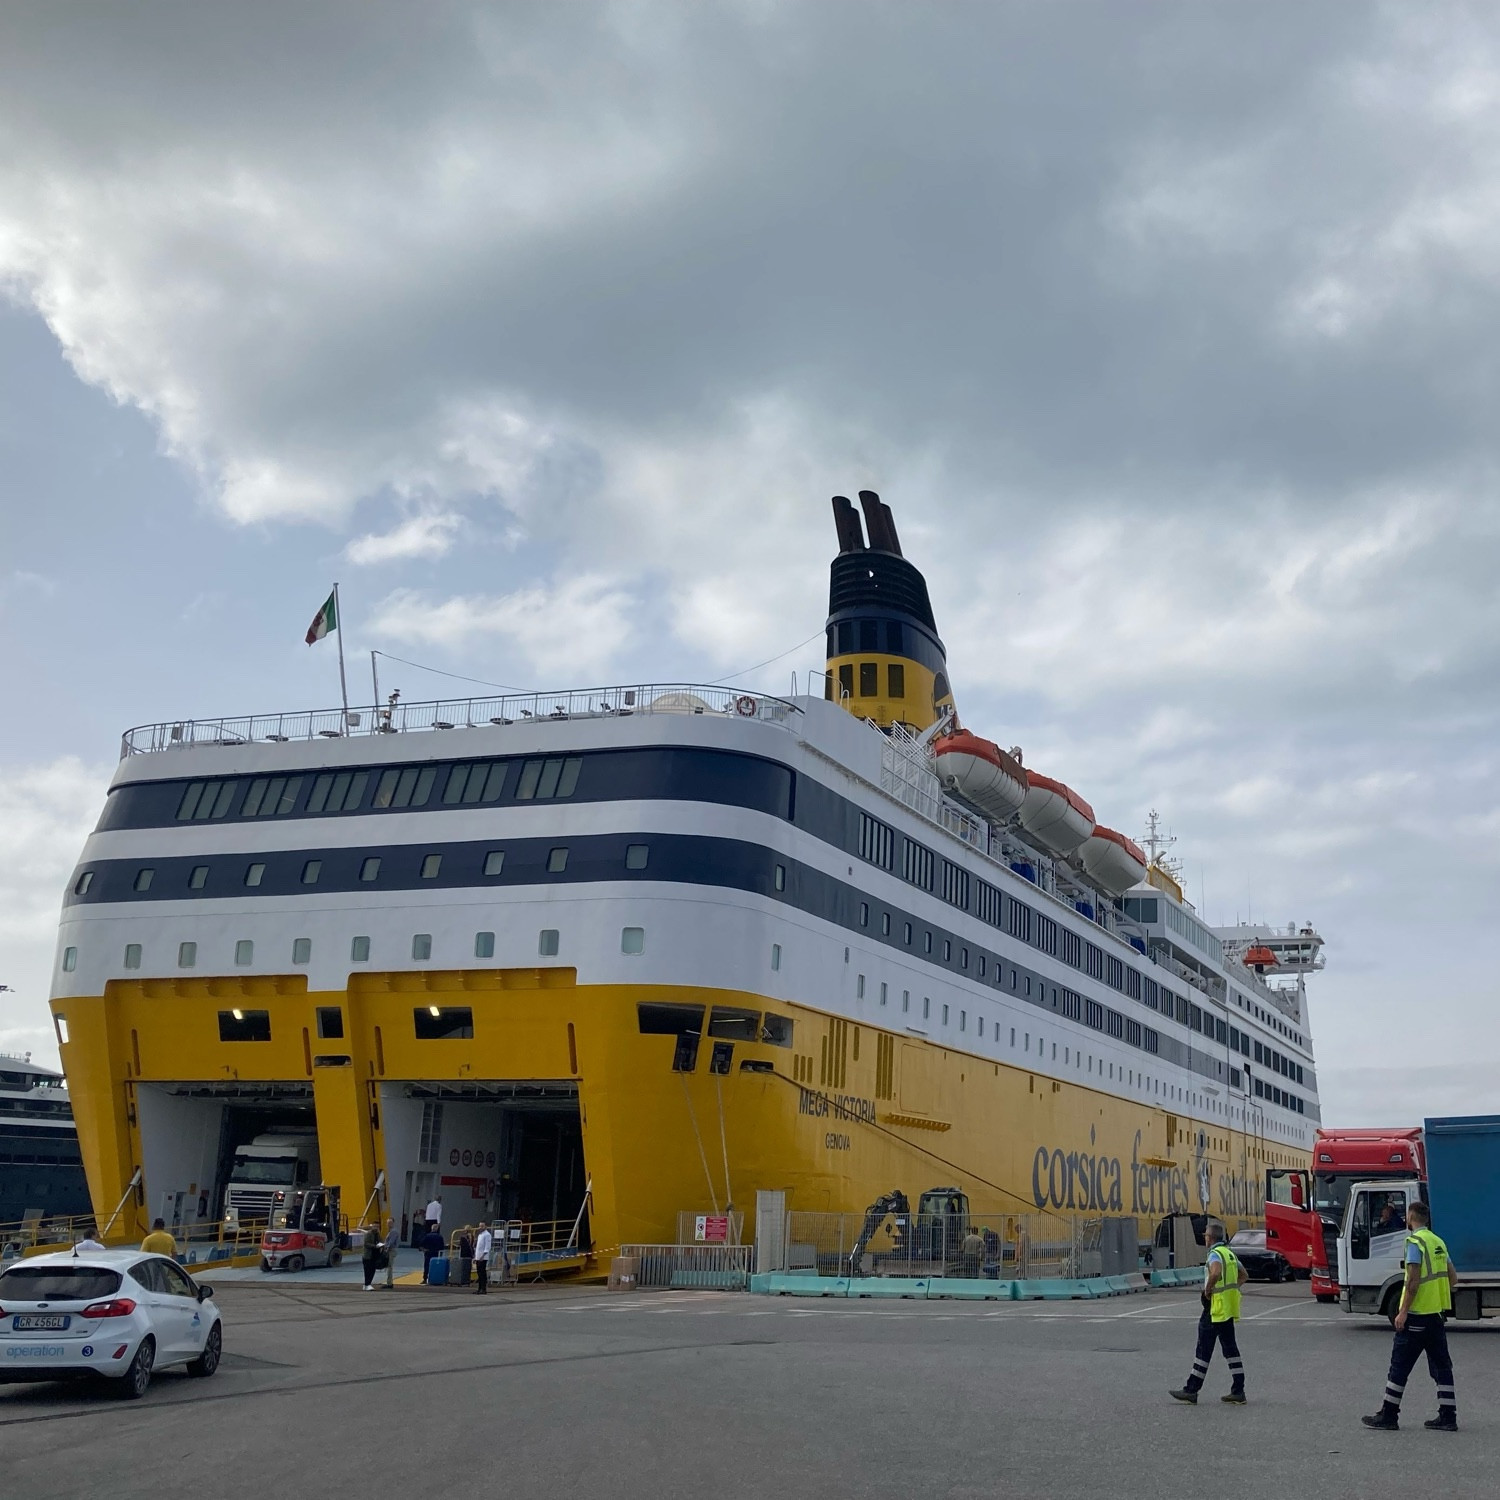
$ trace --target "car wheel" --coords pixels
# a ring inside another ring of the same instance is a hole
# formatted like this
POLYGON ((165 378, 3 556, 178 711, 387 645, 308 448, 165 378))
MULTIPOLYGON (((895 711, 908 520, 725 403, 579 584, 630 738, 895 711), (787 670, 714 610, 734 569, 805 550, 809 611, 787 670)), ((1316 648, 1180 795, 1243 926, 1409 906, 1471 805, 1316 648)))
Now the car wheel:
POLYGON ((289 1272, 296 1272, 300 1271, 304 1268, 305 1262, 304 1257, 298 1253, 287 1257, 283 1264, 284 1269, 289 1272))
POLYGON ((211 1377, 216 1371, 220 1362, 222 1351, 222 1332, 220 1323, 216 1320, 210 1330, 201 1355, 187 1362, 186 1368, 189 1375, 202 1378, 211 1377))
POLYGON ((150 1384, 154 1366, 155 1344, 152 1335, 146 1335, 143 1339, 123 1377, 119 1377, 118 1392, 126 1399, 139 1399, 144 1396, 150 1384))

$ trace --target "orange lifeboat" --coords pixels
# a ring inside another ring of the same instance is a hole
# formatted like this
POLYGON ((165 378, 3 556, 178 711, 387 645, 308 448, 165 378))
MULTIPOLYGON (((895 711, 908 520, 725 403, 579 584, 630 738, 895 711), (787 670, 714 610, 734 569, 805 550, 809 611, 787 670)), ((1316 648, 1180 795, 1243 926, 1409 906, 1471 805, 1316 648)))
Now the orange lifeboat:
POLYGON ((1272 949, 1264 945, 1253 945, 1245 951, 1242 960, 1245 966, 1259 970, 1276 965, 1279 961, 1272 949))
POLYGON ((940 782, 946 787, 956 791, 996 822, 1004 822, 1021 809, 1027 795, 1026 773, 1015 759, 993 743, 960 728, 939 738, 933 744, 934 763, 940 782))
POLYGON ((1148 866, 1144 853, 1138 845, 1126 835, 1102 826, 1096 826, 1081 847, 1081 858, 1085 871, 1109 894, 1118 896, 1146 880, 1148 866))
POLYGON ((1021 821, 1028 833, 1048 849, 1059 854, 1071 854, 1092 834, 1095 825, 1093 810, 1078 794, 1064 784, 1028 769, 1025 774, 1029 789, 1021 810, 1021 821))

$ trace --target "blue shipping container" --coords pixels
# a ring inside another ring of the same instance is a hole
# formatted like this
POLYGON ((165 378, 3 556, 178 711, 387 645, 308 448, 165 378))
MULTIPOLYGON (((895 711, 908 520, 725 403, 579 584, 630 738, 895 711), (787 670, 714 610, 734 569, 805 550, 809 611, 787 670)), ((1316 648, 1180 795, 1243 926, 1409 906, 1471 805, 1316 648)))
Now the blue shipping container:
POLYGON ((1500 1115, 1427 1119, 1425 1125, 1429 1194, 1434 1230, 1444 1241, 1460 1274, 1500 1270, 1500 1115))

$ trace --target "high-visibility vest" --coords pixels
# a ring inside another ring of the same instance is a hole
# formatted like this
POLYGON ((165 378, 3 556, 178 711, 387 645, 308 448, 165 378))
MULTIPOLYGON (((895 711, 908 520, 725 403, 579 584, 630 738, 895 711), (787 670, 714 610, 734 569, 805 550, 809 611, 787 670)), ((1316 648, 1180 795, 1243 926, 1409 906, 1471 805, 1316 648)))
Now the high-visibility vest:
POLYGON ((1417 1287, 1409 1309, 1410 1313, 1420 1315, 1440 1314, 1452 1308, 1451 1292, 1448 1274, 1449 1258, 1445 1243, 1429 1228, 1423 1228, 1407 1236, 1405 1244, 1419 1248, 1422 1257, 1417 1287))
POLYGON ((1211 1321, 1216 1323, 1239 1319, 1241 1308, 1240 1284, 1243 1278, 1241 1264, 1227 1245, 1217 1244, 1209 1251, 1209 1259, 1218 1258, 1221 1266, 1221 1276, 1212 1293, 1210 1311, 1211 1321))

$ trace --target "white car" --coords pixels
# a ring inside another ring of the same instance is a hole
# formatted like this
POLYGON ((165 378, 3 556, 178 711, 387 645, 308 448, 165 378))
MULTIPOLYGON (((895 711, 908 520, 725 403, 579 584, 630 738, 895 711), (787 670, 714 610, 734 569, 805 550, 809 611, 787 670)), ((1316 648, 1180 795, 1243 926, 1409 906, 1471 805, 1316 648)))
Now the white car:
POLYGON ((155 1369, 182 1363, 190 1375, 208 1377, 218 1368, 222 1350, 222 1320, 209 1286, 200 1286, 172 1259, 135 1250, 88 1250, 45 1255, 14 1262, 0 1274, 0 1384, 96 1376, 115 1379, 120 1393, 131 1400, 145 1394, 155 1369))

